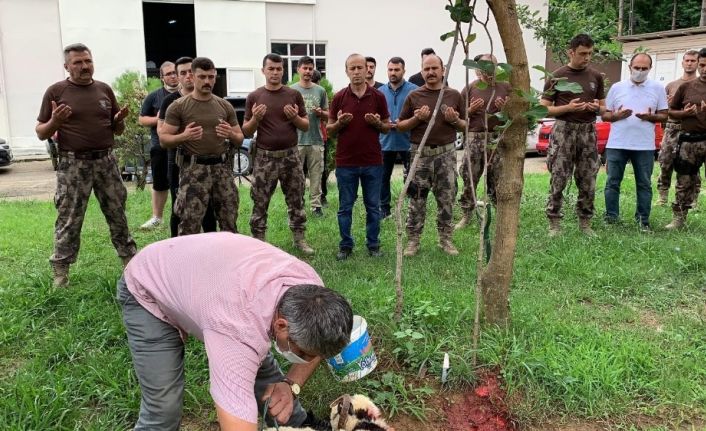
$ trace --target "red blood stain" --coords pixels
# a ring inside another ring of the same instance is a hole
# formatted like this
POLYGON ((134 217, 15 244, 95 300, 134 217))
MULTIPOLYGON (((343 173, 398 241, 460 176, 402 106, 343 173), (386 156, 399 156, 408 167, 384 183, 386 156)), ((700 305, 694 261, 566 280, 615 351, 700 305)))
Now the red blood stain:
POLYGON ((480 376, 478 384, 473 391, 467 392, 460 401, 445 406, 445 411, 448 423, 448 431, 515 431, 516 427, 511 420, 504 400, 505 394, 501 388, 497 374, 493 372, 488 372, 480 376))

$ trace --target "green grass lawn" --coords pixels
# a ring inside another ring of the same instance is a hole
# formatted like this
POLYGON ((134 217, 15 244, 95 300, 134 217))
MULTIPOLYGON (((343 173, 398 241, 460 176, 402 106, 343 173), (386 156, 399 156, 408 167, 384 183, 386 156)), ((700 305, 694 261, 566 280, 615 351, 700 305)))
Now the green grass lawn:
MULTIPOLYGON (((631 221, 634 210, 634 181, 628 169, 621 206, 623 225, 605 226, 598 215, 594 221, 597 239, 580 235, 573 211, 577 191, 573 186, 566 201, 565 233, 556 239, 547 238, 544 211, 549 176, 527 174, 511 301, 513 324, 509 331, 487 330, 482 333, 478 355, 482 365, 501 368, 513 415, 522 424, 540 424, 546 420, 598 420, 627 427, 637 418, 647 417, 661 429, 673 429, 682 421, 704 422, 706 415, 706 211, 689 213, 688 230, 674 233, 661 229, 672 218, 669 208, 653 207, 654 234, 641 234, 631 221)), ((134 423, 139 405, 139 395, 114 290, 121 268, 96 201, 92 199, 83 229, 80 258, 72 268, 70 289, 52 289, 49 263, 55 214, 52 202, 0 202, 0 430, 128 429, 134 423)), ((453 389, 474 381, 470 344, 473 317, 477 226, 454 234, 461 256, 447 257, 436 246, 435 209, 431 203, 420 254, 405 261, 405 313, 399 326, 391 320, 394 303, 394 221, 383 221, 382 244, 386 257, 370 259, 364 249, 364 211, 360 201, 355 209, 354 234, 357 244, 353 257, 346 262, 335 262, 338 239, 334 202, 323 219, 309 218, 307 237, 317 253, 308 260, 328 285, 349 297, 356 312, 366 317, 382 365, 368 378, 353 384, 339 384, 322 368, 304 390, 305 405, 323 415, 329 402, 343 393, 365 392, 373 395, 388 413, 424 416, 427 403, 436 396, 443 352, 451 354, 453 389), (420 370, 427 372, 424 379, 416 378, 420 370)), ((214 419, 204 350, 197 341, 187 345, 185 414, 193 430, 214 419)), ((128 202, 128 218, 139 247, 168 237, 168 228, 148 233, 136 230, 150 215, 149 192, 131 192, 128 202)), ((268 241, 294 254, 282 196, 279 190, 271 205, 268 241)), ((247 188, 242 189, 238 227, 247 234, 251 204, 247 188)), ((602 214, 605 173, 598 175, 597 214, 602 214)), ((334 186, 329 201, 337 202, 334 186)))

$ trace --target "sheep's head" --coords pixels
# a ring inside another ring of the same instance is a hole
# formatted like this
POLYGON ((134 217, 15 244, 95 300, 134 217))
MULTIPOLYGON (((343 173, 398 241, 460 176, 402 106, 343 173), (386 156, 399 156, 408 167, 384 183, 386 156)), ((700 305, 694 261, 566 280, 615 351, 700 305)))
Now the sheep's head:
POLYGON ((343 396, 334 401, 331 405, 331 426, 333 431, 355 431, 359 430, 380 431, 395 431, 392 427, 388 426, 382 417, 380 409, 367 397, 363 395, 357 394, 352 396, 348 395, 343 396))

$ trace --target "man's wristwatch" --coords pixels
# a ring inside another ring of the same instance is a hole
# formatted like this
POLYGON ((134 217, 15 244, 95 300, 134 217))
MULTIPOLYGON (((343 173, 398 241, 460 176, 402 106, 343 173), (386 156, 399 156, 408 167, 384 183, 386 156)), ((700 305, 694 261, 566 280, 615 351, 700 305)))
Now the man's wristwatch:
POLYGON ((290 379, 284 376, 283 381, 283 382, 287 383, 290 387, 292 393, 295 397, 299 395, 301 391, 301 386, 290 379))

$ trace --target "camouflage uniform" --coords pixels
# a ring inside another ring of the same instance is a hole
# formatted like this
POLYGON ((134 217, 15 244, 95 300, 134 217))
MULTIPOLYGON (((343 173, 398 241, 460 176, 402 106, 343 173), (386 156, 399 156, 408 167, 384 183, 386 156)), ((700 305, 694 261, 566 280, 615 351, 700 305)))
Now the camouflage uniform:
POLYGON ((547 159, 547 166, 551 175, 550 186, 550 195, 546 207, 546 214, 549 219, 560 219, 564 217, 561 211, 564 190, 573 174, 579 194, 576 205, 576 211, 579 218, 585 220, 592 218, 594 214, 594 205, 596 178, 600 166, 596 143, 596 136, 594 123, 572 123, 557 119, 553 127, 547 159))
MULTIPOLYGON (((496 138, 496 134, 487 134, 487 132, 469 132, 467 143, 464 150, 460 173, 464 183, 463 190, 459 202, 464 214, 469 215, 475 207, 476 203, 474 199, 475 192, 484 169, 485 161, 484 154, 486 135, 489 142, 496 138), (468 162, 469 158, 472 176, 469 176, 468 167, 468 162)), ((487 174, 488 184, 488 195, 491 201, 495 203, 495 186, 498 180, 499 166, 500 159, 496 150, 492 150, 488 155, 488 170, 487 174)))
MULTIPOLYGON (((409 213, 407 223, 407 231, 409 236, 418 238, 423 230, 427 209, 426 204, 427 196, 430 190, 434 193, 437 204, 437 227, 440 237, 450 238, 453 231, 453 206, 457 190, 456 175, 456 155, 453 147, 438 155, 437 151, 443 150, 446 146, 438 148, 431 148, 425 147, 418 163, 414 178, 412 179, 413 191, 410 195, 409 213)), ((412 144, 411 158, 414 158, 417 151, 418 145, 412 144)))
POLYGON ((112 153, 95 160, 86 160, 73 158, 71 153, 61 153, 57 171, 57 185, 55 200, 58 215, 55 225, 55 241, 54 252, 50 259, 53 264, 62 265, 69 265, 75 262, 79 251, 81 230, 91 192, 93 190, 110 229, 112 243, 121 258, 131 258, 136 252, 136 245, 129 232, 125 211, 127 192, 122 182, 116 159, 112 153))
POLYGON ((284 194, 288 210, 289 228, 296 234, 305 232, 306 217, 304 206, 305 179, 297 146, 284 150, 270 151, 257 147, 254 165, 251 198, 253 202, 253 210, 250 222, 251 231, 254 237, 264 239, 267 227, 268 207, 278 181, 284 194))
POLYGON ((699 175, 698 173, 701 167, 706 161, 706 141, 701 141, 697 142, 682 142, 678 157, 693 169, 685 172, 677 167, 675 169, 677 173, 676 190, 676 199, 672 206, 674 214, 681 214, 686 215, 699 191, 696 179, 699 175))
MULTIPOLYGON (((674 169, 674 161, 676 154, 677 143, 680 130, 680 126, 678 123, 668 122, 665 129, 658 159, 660 166, 660 174, 657 183, 657 187, 661 194, 668 194, 671 184, 671 180, 674 169)), ((695 194, 693 200, 697 199, 701 184, 700 174, 696 174, 692 180, 695 184, 695 194)))
POLYGON ((191 163, 185 161, 180 168, 180 179, 178 193, 174 207, 174 211, 180 219, 179 228, 179 236, 201 233, 202 222, 209 203, 211 203, 220 227, 221 231, 237 232, 236 224, 239 204, 239 195, 235 180, 230 156, 223 162, 210 165, 200 164, 195 161, 191 163))

